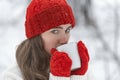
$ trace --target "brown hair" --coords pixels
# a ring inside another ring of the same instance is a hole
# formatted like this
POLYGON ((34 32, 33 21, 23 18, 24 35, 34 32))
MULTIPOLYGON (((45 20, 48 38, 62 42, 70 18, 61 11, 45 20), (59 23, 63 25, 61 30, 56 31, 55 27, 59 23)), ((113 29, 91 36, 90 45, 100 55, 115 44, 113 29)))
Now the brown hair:
POLYGON ((16 52, 16 56, 17 62, 23 76, 24 80, 49 80, 49 68, 50 54, 45 51, 43 44, 44 44, 42 39, 41 36, 36 36, 36 37, 29 39, 27 39, 21 43, 18 47, 16 52))

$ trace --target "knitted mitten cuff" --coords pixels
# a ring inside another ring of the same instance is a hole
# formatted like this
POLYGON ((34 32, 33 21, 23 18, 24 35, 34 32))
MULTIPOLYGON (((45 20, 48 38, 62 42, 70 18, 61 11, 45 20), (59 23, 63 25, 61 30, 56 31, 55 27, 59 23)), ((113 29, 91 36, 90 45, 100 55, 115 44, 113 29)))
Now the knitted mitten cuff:
POLYGON ((78 75, 72 75, 70 78, 70 80, 88 80, 86 75, 83 76, 82 74, 82 76, 78 75))
POLYGON ((55 76, 51 73, 50 72, 49 80, 70 80, 70 77, 57 76, 55 76))

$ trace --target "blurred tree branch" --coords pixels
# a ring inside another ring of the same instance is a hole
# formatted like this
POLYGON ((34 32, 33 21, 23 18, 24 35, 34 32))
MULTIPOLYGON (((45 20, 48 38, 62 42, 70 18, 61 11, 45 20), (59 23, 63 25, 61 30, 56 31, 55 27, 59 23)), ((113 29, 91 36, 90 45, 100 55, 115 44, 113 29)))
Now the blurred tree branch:
MULTIPOLYGON (((92 26, 94 31, 94 34, 96 34, 98 39, 99 39, 102 45, 103 45, 103 49, 105 52, 109 52, 105 54, 107 54, 111 55, 112 59, 108 60, 109 59, 105 57, 104 54, 100 53, 102 57, 102 59, 105 64, 105 73, 107 73, 106 76, 106 80, 112 80, 113 75, 112 77, 109 72, 110 72, 109 69, 108 65, 110 60, 113 60, 117 65, 117 70, 119 70, 120 73, 120 71, 120 59, 118 53, 119 55, 118 50, 118 42, 119 42, 118 40, 119 36, 120 26, 119 15, 120 17, 118 10, 119 12, 118 5, 117 3, 119 2, 113 1, 117 4, 114 5, 116 5, 113 11, 114 15, 114 22, 115 20, 114 25, 115 25, 114 28, 115 29, 114 32, 114 49, 112 50, 109 45, 110 43, 105 40, 103 36, 103 35, 99 29, 99 27, 97 23, 96 19, 95 19, 93 14, 94 14, 92 10, 93 10, 91 6, 92 4, 92 0, 80 0, 84 2, 84 5, 81 6, 81 12, 85 19, 84 18, 85 22, 85 27, 87 28, 88 26, 92 26)), ((97 57, 99 57, 99 55, 100 54, 95 54, 98 55, 97 57)), ((97 58, 95 59, 99 59, 101 58, 97 58)), ((76 2, 75 4, 77 4, 76 2)), ((119 76, 120 74, 119 72, 119 76)))

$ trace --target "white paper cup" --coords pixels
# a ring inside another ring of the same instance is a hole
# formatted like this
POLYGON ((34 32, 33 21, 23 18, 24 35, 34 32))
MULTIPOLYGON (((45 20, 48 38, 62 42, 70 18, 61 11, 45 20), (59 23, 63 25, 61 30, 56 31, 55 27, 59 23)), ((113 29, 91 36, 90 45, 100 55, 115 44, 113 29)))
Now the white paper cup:
POLYGON ((73 70, 77 69, 81 67, 79 55, 77 47, 77 43, 73 42, 67 44, 65 44, 61 46, 57 47, 57 50, 62 52, 66 52, 71 59, 72 61, 72 65, 71 70, 73 70))

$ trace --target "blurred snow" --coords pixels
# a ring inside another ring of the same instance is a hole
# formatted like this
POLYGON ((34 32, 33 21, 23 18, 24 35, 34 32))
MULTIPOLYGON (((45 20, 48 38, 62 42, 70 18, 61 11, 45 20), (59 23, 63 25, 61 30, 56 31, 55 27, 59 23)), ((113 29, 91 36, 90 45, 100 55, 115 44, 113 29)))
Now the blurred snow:
POLYGON ((18 44, 20 44, 21 41, 25 39, 24 32, 24 26, 23 28, 24 24, 23 25, 24 21, 24 18, 26 5, 25 1, 15 0, 17 1, 13 0, 1 0, 0 3, 0 16, 1 14, 0 19, 0 70, 1 72, 5 70, 6 68, 10 66, 16 62, 15 59, 15 51, 18 44))
MULTIPOLYGON (((76 27, 72 30, 71 35, 72 35, 70 39, 72 41, 77 41, 81 40, 85 43, 88 48, 88 49, 90 56, 90 64, 88 72, 89 74, 89 79, 87 80, 120 80, 120 35, 120 0, 91 0, 92 2, 92 10, 89 10, 93 13, 89 16, 92 16, 95 20, 96 24, 98 25, 97 28, 96 28, 92 26, 85 26, 83 20, 84 22, 83 16, 80 15, 82 14, 75 13, 77 17, 78 17, 80 21, 77 21, 77 23, 76 27), (118 13, 118 16, 116 17, 115 12, 118 13), (118 21, 118 24, 116 20, 116 18, 118 21)), ((26 38, 25 35, 24 29, 25 13, 26 7, 28 3, 26 3, 26 0, 0 0, 0 45, 0 72, 2 72, 7 68, 11 66, 16 62, 15 57, 15 53, 17 45, 18 45, 26 38)), ((73 2, 77 2, 79 4, 78 2, 81 1, 85 1, 83 0, 69 0, 68 2, 72 5, 73 2)), ((76 8, 74 7, 73 9, 76 9, 77 7, 76 8)))

